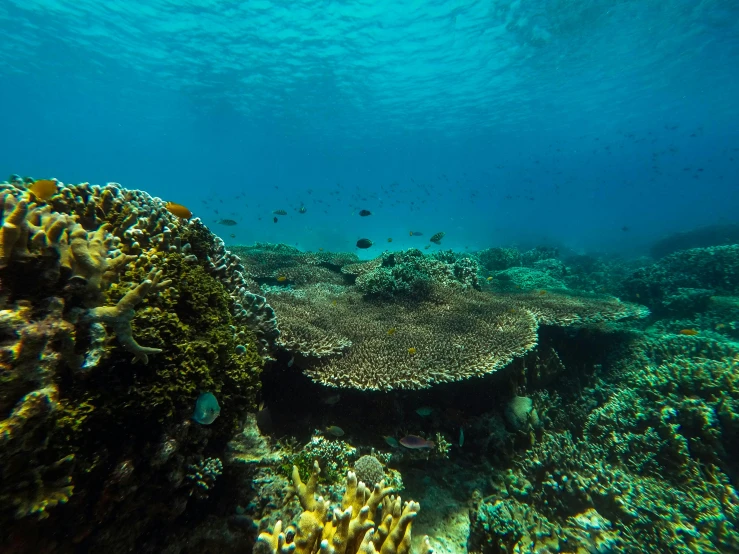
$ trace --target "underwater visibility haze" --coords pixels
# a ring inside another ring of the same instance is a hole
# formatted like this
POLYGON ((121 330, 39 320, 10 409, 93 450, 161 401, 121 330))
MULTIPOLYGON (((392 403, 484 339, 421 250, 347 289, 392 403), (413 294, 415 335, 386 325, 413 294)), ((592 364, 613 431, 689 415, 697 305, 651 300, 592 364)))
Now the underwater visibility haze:
POLYGON ((0 5, 0 118, 0 198, 0 552, 281 553, 739 553, 739 4, 731 0, 675 1, 529 0, 452 1, 4 0, 0 5))

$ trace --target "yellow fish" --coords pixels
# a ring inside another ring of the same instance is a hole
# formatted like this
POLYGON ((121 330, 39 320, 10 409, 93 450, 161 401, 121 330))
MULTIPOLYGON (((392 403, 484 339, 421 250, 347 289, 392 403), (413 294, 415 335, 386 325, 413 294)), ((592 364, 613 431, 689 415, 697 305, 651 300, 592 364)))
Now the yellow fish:
POLYGON ((485 279, 489 282, 490 282, 494 279, 492 278, 494 277, 490 276, 485 279))
POLYGON ((177 217, 185 219, 189 219, 192 217, 192 213, 189 209, 182 205, 172 202, 167 202, 164 208, 177 217))
POLYGON ((412 347, 408 348, 408 353, 411 355, 415 355, 417 350, 416 349, 415 347, 412 347))
POLYGON ((43 179, 41 180, 37 180, 28 186, 28 190, 39 200, 46 201, 50 199, 57 191, 58 185, 56 181, 48 179, 43 179))
POLYGON ((679 331, 679 334, 689 336, 694 336, 699 334, 699 332, 695 329, 689 328, 687 329, 683 329, 679 331))
POLYGON ((394 327, 389 329, 388 328, 387 335, 390 335, 388 336, 395 334, 396 330, 396 328, 394 327))
POLYGON ((288 278, 284 275, 281 275, 277 277, 276 280, 281 283, 286 281, 287 279, 288 278))

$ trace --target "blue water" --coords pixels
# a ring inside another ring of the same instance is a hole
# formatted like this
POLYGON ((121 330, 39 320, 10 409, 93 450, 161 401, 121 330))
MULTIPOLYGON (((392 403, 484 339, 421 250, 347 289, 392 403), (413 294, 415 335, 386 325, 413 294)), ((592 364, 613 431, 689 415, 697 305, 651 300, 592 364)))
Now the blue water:
POLYGON ((4 0, 0 5, 0 71, 1 171, 74 182, 117 182, 187 206, 230 243, 283 242, 307 249, 353 250, 357 238, 368 237, 377 244, 363 255, 427 243, 426 236, 445 230, 444 247, 477 249, 497 245, 559 244, 579 251, 608 250, 637 253, 664 234, 710 223, 738 221, 739 205, 739 2, 727 0, 457 2, 452 0, 392 2, 154 0, 4 0), (239 222, 228 228, 214 222, 225 217, 239 222), (272 210, 290 211, 273 224, 272 210), (358 209, 372 210, 372 217, 359 218, 358 209), (426 235, 420 239, 408 236, 417 229, 426 235))

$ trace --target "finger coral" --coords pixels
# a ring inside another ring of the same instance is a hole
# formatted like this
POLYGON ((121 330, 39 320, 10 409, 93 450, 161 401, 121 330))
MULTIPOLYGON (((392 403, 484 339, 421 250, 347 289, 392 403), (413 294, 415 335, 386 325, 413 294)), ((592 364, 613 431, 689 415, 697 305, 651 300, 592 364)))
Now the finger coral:
MULTIPOLYGON (((282 522, 278 521, 272 532, 262 532, 258 538, 255 552, 263 554, 279 554, 292 551, 298 554, 310 554, 318 552, 329 554, 346 554, 369 553, 398 554, 411 552, 411 528, 421 506, 413 501, 403 503, 399 496, 390 496, 392 490, 380 482, 370 489, 357 479, 355 474, 349 470, 346 478, 345 491, 340 505, 331 512, 329 502, 316 494, 316 480, 312 478, 307 485, 302 483, 296 467, 293 472, 293 488, 298 491, 298 497, 303 511, 298 520, 293 541, 289 541, 283 530, 282 522)), ((425 552, 431 552, 427 536, 423 543, 425 552)), ((314 475, 320 470, 316 465, 314 475)))

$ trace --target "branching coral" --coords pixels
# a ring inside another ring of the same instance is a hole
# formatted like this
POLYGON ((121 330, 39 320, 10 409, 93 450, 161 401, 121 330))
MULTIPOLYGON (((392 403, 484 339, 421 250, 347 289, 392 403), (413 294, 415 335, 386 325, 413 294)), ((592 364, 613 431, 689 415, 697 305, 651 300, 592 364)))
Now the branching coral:
POLYGON ((586 298, 549 294, 495 295, 453 288, 440 289, 430 300, 418 301, 402 298, 381 302, 370 300, 353 291, 333 296, 320 287, 306 287, 302 295, 286 294, 271 294, 269 299, 286 328, 298 329, 307 324, 313 334, 316 328, 329 336, 345 337, 351 344, 343 355, 306 360, 303 367, 307 375, 317 382, 331 386, 375 390, 424 388, 439 383, 461 380, 494 372, 533 348, 537 342, 537 329, 540 323, 559 325, 583 324, 644 315, 645 311, 633 305, 624 304, 612 298, 586 298))
MULTIPOLYGON (((330 504, 322 497, 316 497, 318 465, 307 485, 302 482, 296 467, 293 471, 293 486, 303 511, 298 520, 294 537, 294 542, 290 543, 282 531, 282 521, 278 522, 272 532, 263 532, 258 539, 255 552, 274 554, 293 552, 297 554, 310 554, 319 552, 323 554, 367 554, 379 552, 386 554, 411 553, 411 528, 421 506, 413 501, 403 503, 400 497, 390 496, 392 489, 385 487, 383 482, 377 483, 371 490, 358 480, 352 471, 347 474, 345 491, 340 508, 334 509, 329 520, 330 504)), ((431 552, 427 536, 424 542, 424 551, 431 552)))
POLYGON ((137 343, 133 336, 131 325, 131 321, 135 315, 134 307, 143 301, 148 294, 159 291, 171 285, 171 280, 160 281, 163 272, 152 269, 148 278, 126 294, 115 306, 101 306, 90 310, 83 315, 82 319, 88 322, 101 322, 110 325, 114 331, 118 340, 125 349, 134 355, 134 359, 146 364, 148 363, 148 355, 163 351, 158 348, 143 347, 137 343))

